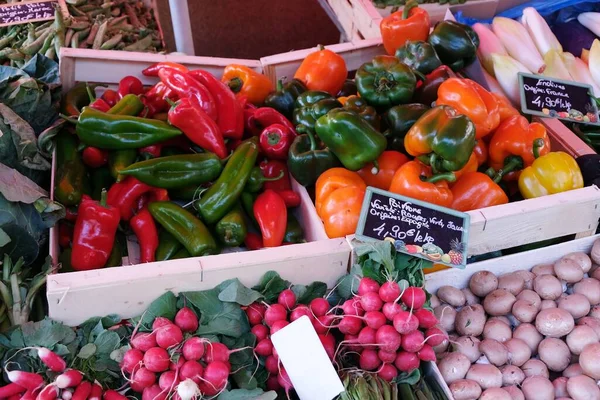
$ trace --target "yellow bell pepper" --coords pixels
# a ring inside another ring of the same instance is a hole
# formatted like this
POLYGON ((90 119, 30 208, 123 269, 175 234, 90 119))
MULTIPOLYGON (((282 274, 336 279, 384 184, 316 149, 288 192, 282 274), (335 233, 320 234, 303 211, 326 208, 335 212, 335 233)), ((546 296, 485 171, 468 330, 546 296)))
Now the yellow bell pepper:
POLYGON ((563 152, 552 152, 536 159, 531 166, 524 169, 520 175, 518 183, 519 189, 523 197, 527 199, 531 198, 535 198, 551 194, 559 193, 583 187, 583 178, 580 169, 573 157, 563 152))

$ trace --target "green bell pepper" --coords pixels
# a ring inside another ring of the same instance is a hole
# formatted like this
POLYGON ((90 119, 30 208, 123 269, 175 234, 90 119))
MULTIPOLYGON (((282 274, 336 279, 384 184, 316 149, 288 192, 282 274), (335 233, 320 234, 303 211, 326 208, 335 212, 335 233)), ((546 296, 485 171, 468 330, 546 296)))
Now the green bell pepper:
POLYGON ((300 243, 304 242, 304 233, 302 227, 292 212, 288 212, 286 229, 284 239, 284 243, 300 243))
POLYGON ((121 173, 123 170, 135 162, 138 155, 137 149, 124 149, 122 150, 116 150, 109 153, 108 165, 112 176, 118 182, 122 181, 125 177, 121 173))
POLYGON ((264 101, 264 106, 273 108, 278 111, 291 121, 292 119, 295 106, 295 102, 298 96, 308 90, 306 87, 299 79, 294 79, 284 85, 280 79, 277 85, 277 91, 269 94, 264 101))
POLYGON ((171 259, 183 246, 173 235, 166 230, 161 230, 159 234, 159 244, 157 248, 155 253, 155 257, 157 261, 163 261, 171 259))
POLYGON ((311 91, 301 94, 296 100, 296 107, 293 114, 293 123, 298 126, 303 125, 310 129, 314 129, 314 125, 317 119, 326 114, 331 110, 337 108, 341 108, 342 104, 328 93, 319 91, 311 91))
POLYGON ((331 111, 326 115, 318 119, 315 125, 316 132, 324 143, 339 159, 346 169, 356 171, 364 167, 367 163, 376 161, 377 159, 386 148, 387 141, 383 134, 377 131, 367 122, 357 114, 348 110, 341 109, 331 111))
POLYGON ((182 248, 169 259, 171 260, 188 258, 191 257, 190 253, 188 252, 186 248, 182 248))
POLYGON ((403 46, 398 49, 395 55, 399 60, 413 69, 424 75, 426 75, 432 72, 442 64, 433 47, 429 43, 422 41, 409 41, 403 46))
POLYGON ((317 143, 311 130, 305 127, 298 127, 298 133, 306 133, 300 135, 295 138, 288 152, 288 168, 291 175, 303 186, 309 186, 314 184, 319 176, 328 169, 339 166, 340 163, 336 156, 327 148, 317 143))
POLYGON ((344 104, 343 108, 355 112, 372 125, 375 129, 380 130, 380 118, 376 111, 374 107, 370 106, 364 99, 358 96, 350 96, 344 104))
POLYGON ((373 58, 373 60, 362 65, 357 71, 355 77, 359 94, 363 98, 371 105, 380 109, 386 109, 392 106, 407 103, 411 100, 416 86, 416 77, 412 70, 406 64, 402 63, 394 56, 381 55, 373 58))
POLYGON ((77 140, 75 136, 65 131, 63 131, 58 134, 56 142, 56 151, 57 171, 55 181, 54 197, 59 202, 65 206, 72 206, 80 204, 83 193, 86 180, 86 168, 83 162, 81 154, 78 150, 77 140))
POLYGON ((384 122, 388 128, 384 133, 387 140, 387 149, 404 152, 404 138, 406 134, 412 126, 430 107, 417 103, 413 103, 411 104, 407 104, 395 106, 391 108, 384 114, 383 119, 384 122))
POLYGON ((247 229, 241 205, 237 205, 230 211, 216 224, 215 231, 218 238, 225 246, 232 247, 236 247, 243 244, 247 233, 247 229))
POLYGON ((336 97, 346 97, 350 96, 358 94, 357 93, 357 89, 356 82, 352 79, 346 79, 342 87, 338 93, 337 93, 336 97))
POLYGON ((442 63, 451 67, 453 71, 458 71, 471 64, 476 58, 476 52, 479 46, 479 39, 477 33, 469 26, 454 21, 447 20, 437 23, 430 35, 428 41, 434 49, 442 63))

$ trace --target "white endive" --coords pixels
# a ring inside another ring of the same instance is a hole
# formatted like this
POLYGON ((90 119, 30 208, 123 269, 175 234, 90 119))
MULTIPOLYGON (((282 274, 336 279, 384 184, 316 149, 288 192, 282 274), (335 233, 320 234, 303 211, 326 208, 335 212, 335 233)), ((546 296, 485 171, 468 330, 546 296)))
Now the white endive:
POLYGON ((500 86, 509 100, 517 107, 520 103, 520 94, 518 72, 531 73, 531 72, 528 68, 518 61, 509 56, 492 55, 495 76, 500 86))
POLYGON ((600 13, 594 12, 586 12, 578 15, 577 19, 578 19, 579 23, 586 27, 588 29, 592 31, 596 36, 600 36, 600 13))
POLYGON ((555 50, 550 50, 545 54, 544 60, 546 64, 546 68, 543 73, 543 75, 559 79, 568 80, 573 80, 565 64, 561 55, 562 53, 555 50))
POLYGON ((589 54, 588 64, 590 73, 596 85, 600 86, 600 40, 595 39, 591 47, 589 54))
MULTIPOLYGON (((494 77, 485 70, 483 70, 483 75, 488 87, 490 92, 501 94, 501 95, 505 96, 504 90, 502 88, 494 77)), ((492 69, 493 67, 493 61, 492 63, 492 69)))
POLYGON ((562 46, 548 25, 546 21, 538 12, 534 7, 528 7, 523 10, 523 14, 521 20, 522 24, 524 25, 538 50, 542 56, 546 56, 547 52, 553 49, 562 52, 562 46))
POLYGON ((493 31, 504 46, 510 56, 521 63, 531 71, 535 73, 543 72, 545 65, 543 60, 527 30, 521 23, 505 17, 494 17, 492 25, 493 31))
POLYGON ((480 23, 477 23, 472 26, 479 38, 480 44, 477 51, 478 57, 482 65, 489 74, 494 75, 493 69, 492 54, 505 55, 509 55, 501 42, 488 26, 480 23))
POLYGON ((584 61, 570 53, 566 52, 561 54, 561 56, 570 74, 574 81, 587 84, 591 86, 596 97, 600 96, 600 88, 594 81, 591 75, 587 65, 584 61))

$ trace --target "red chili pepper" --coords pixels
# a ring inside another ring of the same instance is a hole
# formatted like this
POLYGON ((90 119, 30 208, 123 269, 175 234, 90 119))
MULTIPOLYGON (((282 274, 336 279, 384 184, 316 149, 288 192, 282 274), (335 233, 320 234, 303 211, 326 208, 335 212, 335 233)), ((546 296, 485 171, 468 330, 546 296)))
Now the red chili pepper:
POLYGON ((152 187, 142 182, 131 176, 128 176, 121 182, 113 184, 108 193, 108 204, 115 207, 119 210, 121 218, 126 221, 130 220, 136 208, 138 199, 147 192, 151 191, 152 187))
POLYGON ((103 112, 107 112, 111 107, 104 99, 100 98, 99 98, 95 100, 89 105, 89 107, 103 112))
POLYGON ((187 98, 205 112, 213 121, 217 121, 218 111, 213 95, 206 87, 191 76, 173 69, 160 69, 159 76, 162 82, 170 89, 181 99, 187 98))
POLYGON ((94 147, 86 147, 82 153, 82 158, 84 163, 88 166, 92 168, 98 168, 104 165, 108 162, 108 151, 94 147))
POLYGON ((140 95, 144 93, 143 83, 137 77, 131 76, 127 76, 122 78, 119 84, 117 92, 120 97, 121 98, 128 94, 140 95))
POLYGON ((71 264, 74 270, 79 271, 96 269, 101 268, 105 265, 111 253, 120 219, 119 209, 106 204, 107 193, 104 189, 102 193, 101 201, 97 202, 84 195, 83 199, 78 208, 78 217, 75 224, 71 260, 71 264))
POLYGON ((166 189, 158 188, 152 188, 150 192, 148 194, 149 202, 162 201, 170 201, 169 197, 168 192, 166 189))
POLYGON ((118 102, 119 98, 119 96, 117 92, 113 90, 109 89, 105 91, 101 97, 110 107, 112 107, 118 102))
POLYGON ((262 239, 260 235, 252 232, 248 232, 246 235, 244 242, 246 247, 250 250, 256 250, 260 249, 264 247, 262 239))
POLYGON ((170 62, 158 62, 148 67, 142 71, 142 74, 146 76, 155 76, 153 77, 159 76, 159 71, 162 69, 166 69, 168 68, 177 70, 184 73, 188 73, 188 69, 184 66, 178 63, 170 62))
POLYGON ((140 247, 140 262, 144 263, 149 262, 155 262, 155 253, 158 246, 158 234, 155 222, 147 208, 144 208, 130 220, 130 225, 135 235, 137 236, 140 247))
POLYGON ((293 133, 294 137, 297 134, 293 125, 285 116, 274 109, 269 107, 262 107, 255 110, 247 122, 247 127, 253 136, 258 136, 265 128, 275 124, 279 124, 288 128, 293 133))
POLYGON ((148 158, 156 158, 160 157, 162 149, 162 145, 160 144, 155 144, 153 145, 152 145, 141 148, 138 150, 139 154, 148 158))
POLYGON ((300 195, 296 192, 292 190, 285 190, 281 191, 277 191, 277 193, 284 201, 287 207, 290 208, 298 207, 301 203, 301 199, 300 195))
POLYGON ((260 146, 265 155, 269 158, 285 160, 288 158, 288 151, 296 135, 285 126, 280 124, 274 124, 267 127, 261 132, 259 140, 260 146))
POLYGON ((170 89, 162 82, 159 82, 151 88, 142 96, 142 100, 149 109, 151 114, 152 115, 169 110, 169 105, 164 98, 166 97, 174 101, 178 100, 177 94, 170 89))
POLYGON ((263 239, 263 243, 265 247, 276 247, 282 245, 285 235, 287 220, 287 208, 283 199, 274 190, 266 190, 258 196, 253 206, 254 215, 260 228, 263 239))
POLYGON ((137 201, 136 212, 138 212, 145 208, 146 208, 149 203, 149 194, 147 193, 139 197, 137 201))
POLYGON ((65 209, 66 213, 65 216, 65 220, 72 222, 75 222, 77 218, 77 210, 76 208, 66 207, 65 209))
POLYGON ((73 226, 69 224, 62 222, 60 223, 59 224, 59 245, 63 248, 67 248, 70 246, 73 234, 73 226))
POLYGON ((292 189, 287 165, 283 162, 278 160, 268 160, 260 163, 259 166, 263 174, 267 178, 274 178, 280 175, 282 171, 284 172, 283 176, 279 179, 274 181, 270 181, 264 182, 263 186, 264 190, 273 190, 277 192, 281 191, 290 190, 292 189))
POLYGON ((227 151, 223 137, 216 123, 194 102, 188 98, 183 98, 169 111, 168 118, 170 123, 181 130, 194 143, 206 150, 214 153, 219 157, 224 159, 227 155, 227 151))
POLYGON ((243 135, 244 125, 244 121, 243 110, 230 88, 208 72, 203 70, 195 70, 188 73, 206 87, 215 98, 218 112, 218 125, 224 137, 236 139, 241 139, 243 135))

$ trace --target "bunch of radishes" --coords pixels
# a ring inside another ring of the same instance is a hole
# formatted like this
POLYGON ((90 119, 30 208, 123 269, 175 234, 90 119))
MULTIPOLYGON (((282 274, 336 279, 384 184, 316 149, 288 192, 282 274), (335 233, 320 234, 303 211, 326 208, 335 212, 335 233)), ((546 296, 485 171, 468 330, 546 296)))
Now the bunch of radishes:
POLYGON ((132 348, 125 353, 121 365, 122 369, 129 377, 131 390, 142 394, 142 400, 164 400, 172 397, 178 400, 187 400, 215 396, 225 389, 230 371, 229 355, 237 350, 231 351, 223 344, 190 335, 199 327, 198 317, 191 308, 185 307, 178 311, 173 322, 163 317, 154 318, 151 333, 134 333, 130 343, 132 348))

